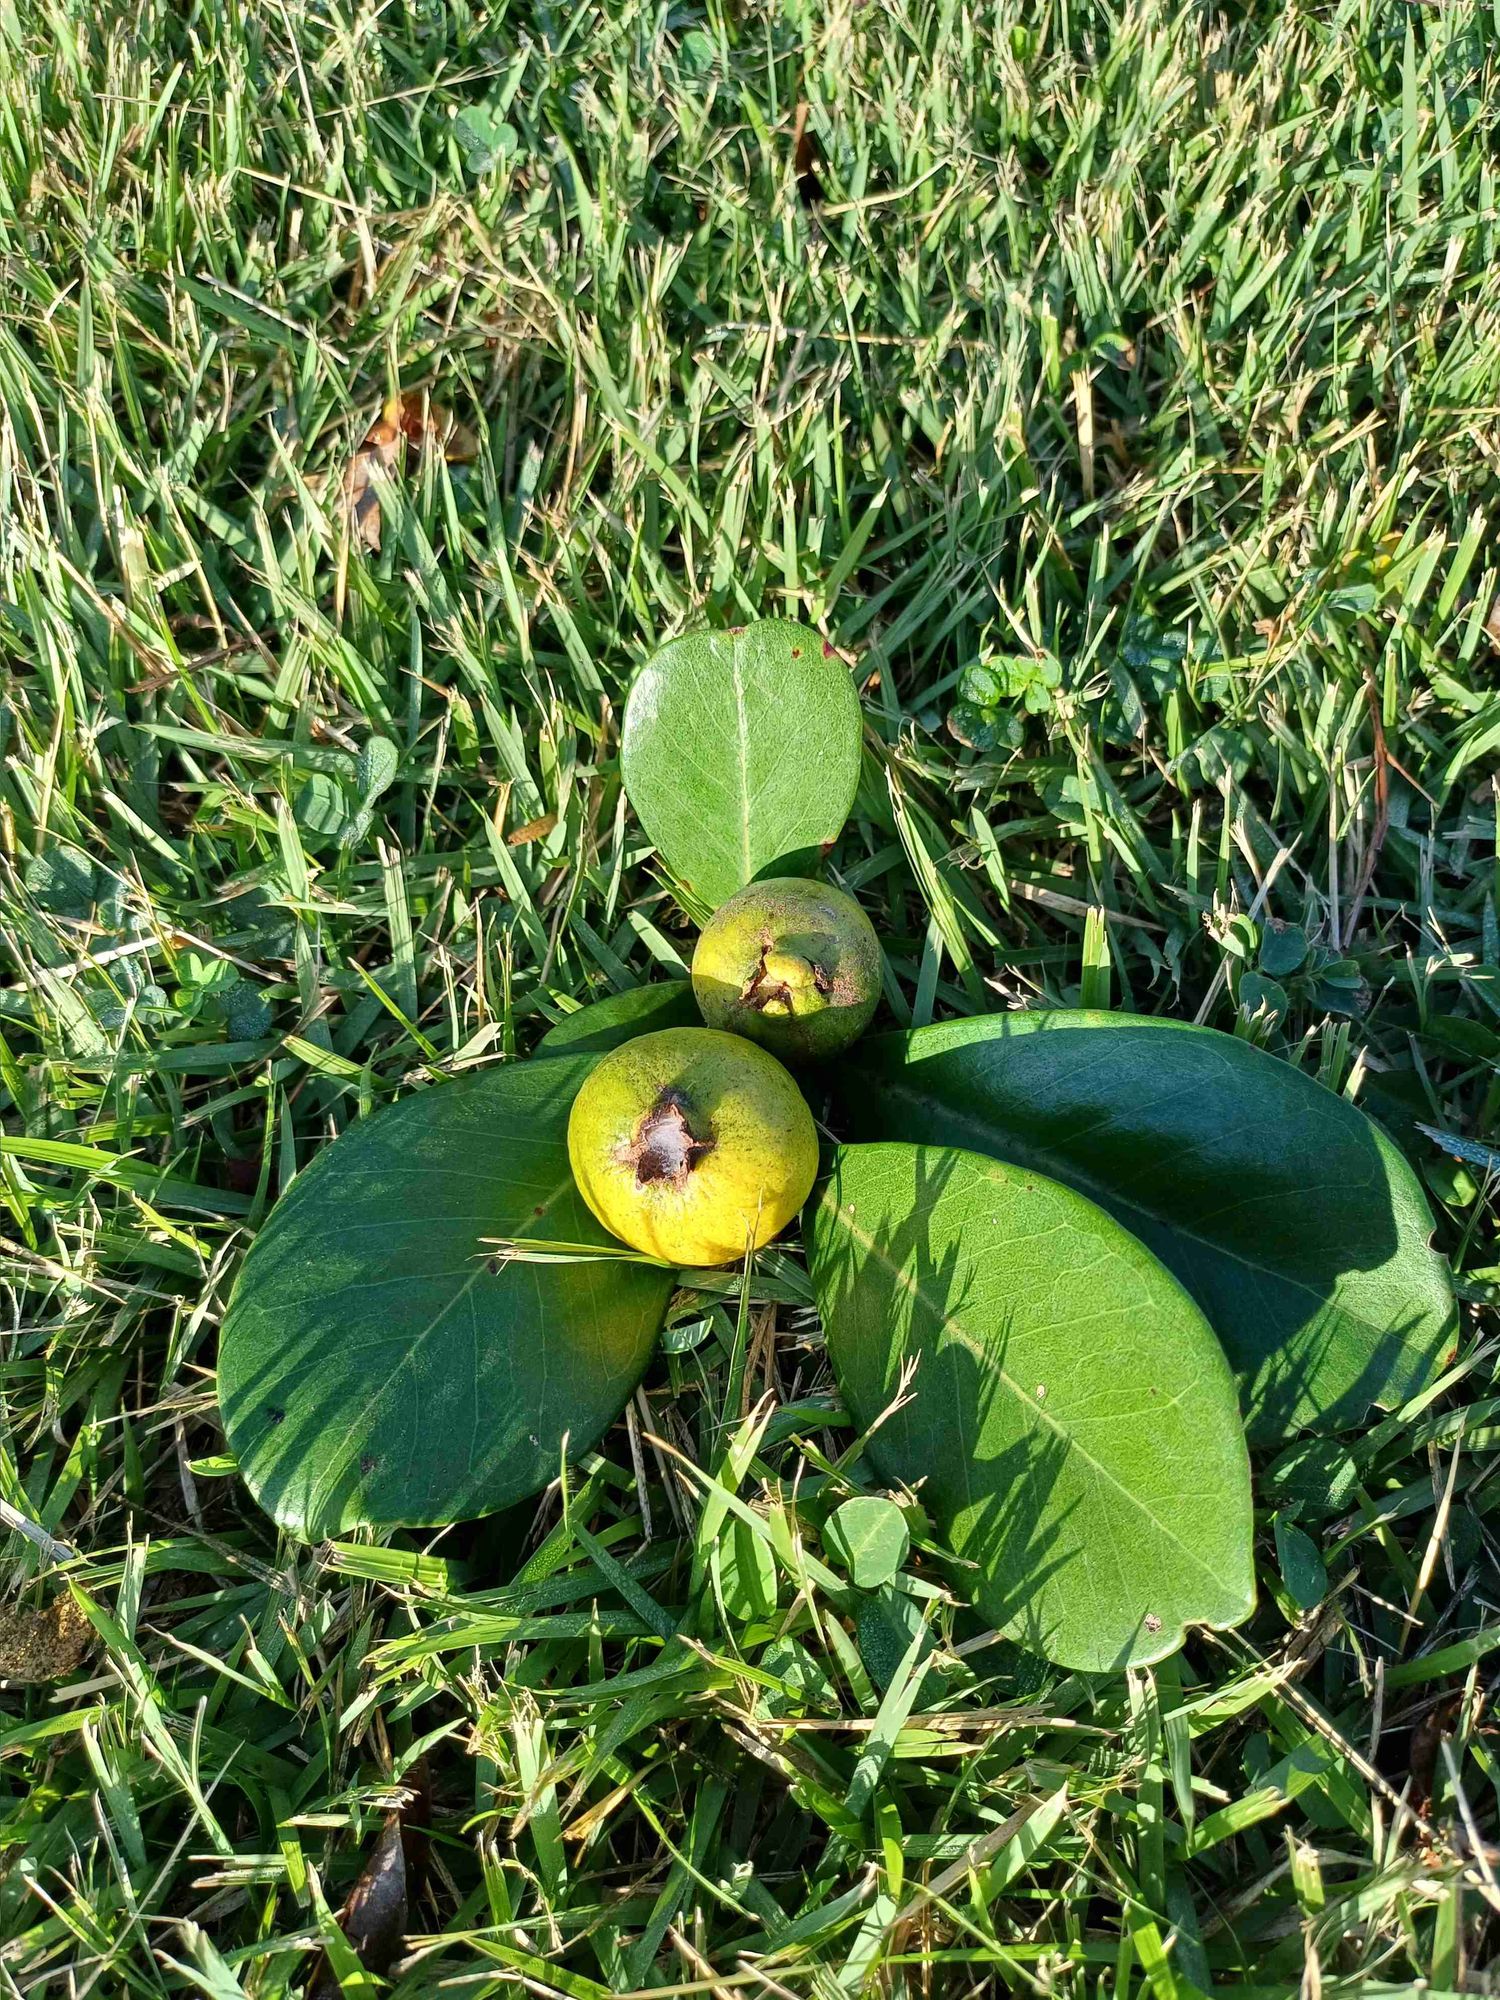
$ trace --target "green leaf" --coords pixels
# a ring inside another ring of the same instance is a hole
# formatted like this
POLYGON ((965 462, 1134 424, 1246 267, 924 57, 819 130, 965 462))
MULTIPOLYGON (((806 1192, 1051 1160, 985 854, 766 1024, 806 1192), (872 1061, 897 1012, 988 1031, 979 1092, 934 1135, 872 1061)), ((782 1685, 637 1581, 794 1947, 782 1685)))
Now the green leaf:
POLYGON ((661 1340, 662 1350, 669 1354, 682 1354, 694 1351, 710 1337, 714 1329, 713 1315, 689 1317, 669 1324, 663 1329, 661 1340))
POLYGON ((1350 1507, 1361 1473, 1349 1446, 1330 1437, 1308 1436, 1293 1443, 1260 1472, 1258 1484, 1262 1499, 1304 1518, 1324 1520, 1350 1507))
POLYGON ((578 1198, 567 1163, 566 1120, 574 1095, 595 1061, 586 1057, 496 1068, 421 1092, 355 1125, 304 1169, 274 1210, 247 1257, 222 1331, 217 1382, 226 1434, 254 1497, 282 1525, 307 1540, 338 1535, 357 1525, 435 1525, 492 1512, 534 1492, 558 1474, 562 1457, 587 1450, 619 1412, 649 1358, 670 1292, 671 1274, 623 1259, 498 1260, 493 1238, 617 1248, 578 1198))
POLYGON ((1278 1564, 1287 1592, 1299 1609, 1308 1610, 1320 1603, 1326 1594, 1328 1585, 1326 1566, 1316 1544, 1295 1522, 1279 1512, 1273 1519, 1273 1530, 1278 1564))
MULTIPOLYGON (((936 1638, 924 1624, 920 1604, 905 1593, 887 1584, 861 1596, 856 1613, 856 1643, 860 1658, 872 1682, 882 1694, 888 1691, 917 1634, 923 1634, 921 1657, 926 1658, 936 1649, 936 1638)), ((927 1705, 940 1698, 943 1677, 934 1670, 927 1673, 918 1691, 917 1706, 927 1705)))
POLYGON ((476 175, 486 173, 498 163, 514 154, 519 147, 519 136, 515 128, 495 105, 481 104, 467 108, 455 119, 454 128, 468 170, 476 175))
POLYGON ((722 1527, 711 1556, 726 1617, 737 1622, 769 1619, 774 1615, 777 1603, 777 1579, 775 1559, 769 1546, 744 1519, 730 1515, 722 1527))
POLYGON ((377 734, 370 737, 359 751, 355 767, 355 786, 362 800, 368 803, 382 795, 395 779, 399 766, 399 752, 396 745, 388 738, 377 734))
POLYGON ((341 782, 325 773, 315 772, 307 778, 298 791, 293 807, 295 820, 310 847, 317 848, 337 840, 343 831, 349 817, 347 797, 341 782))
POLYGON ((809 1260, 833 1366, 847 1408, 869 1435, 866 1454, 886 1480, 919 1486, 982 1613, 1026 1646, 1067 1667, 1097 1672, 1158 1659, 1177 1647, 1188 1624, 1230 1627, 1248 1614, 1254 1599, 1249 1464, 1230 1371, 1212 1331, 1183 1289, 1134 1236, 1069 1188, 996 1160, 949 1148, 884 1144, 840 1147, 809 1226, 809 1260))
POLYGON ((1248 1017, 1253 1018, 1263 1012, 1278 1021, 1287 1009, 1288 998, 1284 988, 1277 982, 1256 972, 1246 972, 1240 978, 1237 995, 1239 1009, 1248 1017))
POLYGON ((674 1026, 702 1026, 702 1019, 688 979, 674 979, 614 994, 585 1005, 549 1029, 538 1044, 537 1056, 601 1054, 642 1034, 674 1026))
POLYGON ((899 1506, 881 1496, 857 1496, 843 1503, 828 1520, 823 1531, 824 1543, 839 1562, 853 1584, 863 1589, 873 1589, 895 1577, 904 1562, 909 1548, 909 1531, 899 1506))
POLYGON ((834 1080, 851 1138, 895 1137, 969 1147, 1054 1176, 1098 1202, 1143 1240, 1192 1293, 1223 1341, 1238 1375, 1252 1436, 1270 1441, 1300 1429, 1353 1426, 1373 1403, 1393 1408, 1430 1382, 1455 1333, 1448 1268, 1429 1246, 1433 1223, 1414 1173, 1380 1127, 1310 1077, 1247 1043, 1206 1028, 1124 1015, 1037 1011, 955 1022, 864 1042, 839 1067, 834 1080))
POLYGON ((239 979, 220 996, 229 1037, 234 1040, 255 1040, 269 1033, 273 1020, 272 1009, 257 986, 243 979, 239 979))
POLYGON ((764 1672, 777 1676, 785 1684, 783 1689, 760 1689, 757 1701, 757 1710, 770 1716, 781 1716, 797 1711, 822 1708, 837 1711, 838 1699, 831 1683, 818 1658, 795 1638, 780 1637, 770 1642, 758 1662, 764 1672))
POLYGON ((712 69, 715 59, 715 49, 713 41, 702 29, 693 28, 683 35, 678 51, 678 64, 687 75, 695 77, 705 75, 712 69))
POLYGON ((85 857, 63 848, 54 847, 28 861, 24 873, 25 886, 42 909, 54 914, 81 918, 88 915, 94 904, 96 879, 93 864, 85 857))
POLYGON ((823 848, 837 838, 853 805, 862 755, 859 701, 849 671, 815 631, 789 621, 766 620, 732 631, 692 635, 669 643, 648 661, 631 687, 624 718, 621 758, 625 790, 668 869, 701 901, 714 908, 754 878, 812 872, 823 848))
POLYGON ((1259 970, 1269 978, 1279 980, 1299 970, 1307 957, 1308 942, 1305 930, 1299 925, 1272 921, 1265 925, 1261 933, 1259 952, 1259 970))

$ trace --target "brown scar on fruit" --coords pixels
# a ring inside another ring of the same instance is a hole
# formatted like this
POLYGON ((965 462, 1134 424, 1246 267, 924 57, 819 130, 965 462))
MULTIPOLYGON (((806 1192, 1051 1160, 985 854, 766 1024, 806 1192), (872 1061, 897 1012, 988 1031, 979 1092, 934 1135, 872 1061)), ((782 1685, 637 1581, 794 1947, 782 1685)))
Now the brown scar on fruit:
MULTIPOLYGON (((775 944, 774 938, 763 934, 759 961, 739 994, 741 1002, 761 1012, 774 1005, 791 1011, 794 997, 790 986, 785 979, 773 979, 768 976, 767 959, 775 944)), ((806 960, 816 991, 825 998, 835 992, 835 983, 824 966, 815 960, 806 960)))
POLYGON ((664 1181, 681 1190, 698 1161, 714 1149, 715 1140, 699 1138, 692 1130, 684 1095, 670 1086, 661 1092, 652 1108, 640 1122, 633 1142, 619 1151, 620 1163, 633 1167, 637 1185, 643 1187, 664 1181))

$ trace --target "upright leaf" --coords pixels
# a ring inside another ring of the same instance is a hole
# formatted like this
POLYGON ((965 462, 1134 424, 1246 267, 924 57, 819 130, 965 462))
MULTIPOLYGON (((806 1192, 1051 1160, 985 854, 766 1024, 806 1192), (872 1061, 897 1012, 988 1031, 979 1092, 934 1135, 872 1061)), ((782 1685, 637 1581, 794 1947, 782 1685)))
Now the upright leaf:
POLYGON ((573 1187, 565 1143, 568 1108, 596 1058, 583 1056, 498 1068, 424 1091, 357 1124, 315 1159, 278 1204, 247 1257, 221 1336, 218 1377, 224 1428, 252 1494, 287 1529, 308 1539, 338 1535, 357 1525, 434 1525, 491 1512, 534 1492, 558 1473, 564 1441, 571 1455, 589 1448, 618 1413, 649 1359, 670 1290, 670 1274, 616 1257, 539 1262, 497 1257, 494 1238, 617 1248, 593 1220, 573 1187))
POLYGON ((401 1953, 408 1925, 409 1910, 425 1878, 429 1843, 430 1795, 425 1757, 414 1768, 402 1807, 388 1814, 372 1852, 336 1919, 324 1918, 325 1945, 305 1983, 304 2000, 339 2000, 353 1991, 375 1995, 380 1980, 401 1953), (331 1956, 330 1945, 342 1962, 342 1974, 331 1956), (347 1950, 339 1951, 339 1932, 347 1942, 347 1950))
POLYGON ((1175 1649, 1189 1623, 1226 1628, 1249 1614, 1254 1596, 1249 1465, 1231 1374, 1214 1334, 1187 1294, 1139 1241, 1091 1203, 1056 1182, 979 1155, 946 1148, 883 1144, 841 1146, 808 1228, 810 1264, 834 1370, 850 1413, 871 1433, 867 1453, 884 1478, 913 1485, 939 1520, 981 1611, 1023 1644, 1065 1666, 1096 1672, 1157 1659, 1175 1649))
POLYGON ((1271 1440, 1298 1429, 1355 1425, 1371 1405, 1396 1406, 1431 1380, 1454 1335, 1454 1310, 1447 1268, 1430 1246, 1433 1223, 1414 1173, 1385 1134, 1359 1111, 1300 1071, 1236 1038, 1174 1022, 1111 1014, 1040 1011, 953 1022, 862 1043, 840 1067, 836 1085, 851 1138, 901 1138, 964 1146, 1052 1175, 1098 1202, 1142 1239, 1191 1292, 1217 1331, 1237 1372, 1252 1437, 1271 1440))
POLYGON ((765 620, 734 631, 699 634, 672 641, 649 660, 629 691, 622 734, 622 775, 630 800, 668 868, 699 901, 713 908, 755 878, 811 872, 823 848, 837 838, 852 807, 859 776, 862 731, 858 700, 849 671, 815 631, 788 621, 765 620))

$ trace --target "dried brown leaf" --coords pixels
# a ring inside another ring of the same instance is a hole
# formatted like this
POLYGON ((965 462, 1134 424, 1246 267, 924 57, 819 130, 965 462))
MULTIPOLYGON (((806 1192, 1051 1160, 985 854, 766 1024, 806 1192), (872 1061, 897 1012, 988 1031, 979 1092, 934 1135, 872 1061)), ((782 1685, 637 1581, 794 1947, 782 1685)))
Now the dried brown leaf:
POLYGON ((95 1641, 94 1629, 71 1595, 63 1594, 43 1609, 8 1609, 0 1613, 0 1680, 23 1684, 38 1684, 65 1678, 79 1668, 95 1641))
MULTIPOLYGON (((426 1872, 430 1802, 428 1769, 424 1757, 407 1773, 407 1803, 387 1816, 367 1863, 338 1914, 338 1920, 363 1968, 379 1976, 386 1973, 400 1954, 407 1930, 410 1902, 419 1894, 426 1872)), ((305 1988, 305 2000, 340 2000, 341 1986, 325 1952, 318 1955, 305 1988)))
POLYGON ((408 391, 390 399, 383 410, 380 424, 388 427, 415 446, 438 445, 448 463, 468 463, 478 456, 478 441, 474 433, 456 419, 446 406, 431 399, 423 392, 408 391))
POLYGON ((405 391, 390 398, 351 461, 344 480, 344 502, 353 531, 363 546, 374 552, 380 548, 382 528, 381 507, 374 476, 392 477, 401 458, 403 447, 440 449, 447 463, 470 463, 478 454, 477 436, 455 418, 449 409, 421 392, 405 391))
POLYGON ((518 827, 507 836, 507 845, 519 846, 543 839, 553 831, 557 824, 557 814, 547 813, 518 827))
POLYGON ((816 140, 808 128, 809 104, 802 100, 796 107, 793 135, 793 161, 799 198, 804 206, 810 206, 822 200, 824 191, 817 172, 818 158, 816 140))

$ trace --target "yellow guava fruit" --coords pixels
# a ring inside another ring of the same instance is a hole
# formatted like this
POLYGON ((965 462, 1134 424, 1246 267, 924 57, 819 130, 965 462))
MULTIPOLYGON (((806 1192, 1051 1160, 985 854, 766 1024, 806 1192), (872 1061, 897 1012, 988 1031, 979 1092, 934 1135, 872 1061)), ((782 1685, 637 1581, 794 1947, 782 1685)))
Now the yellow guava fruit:
POLYGON ((850 1046, 869 1024, 881 993, 881 947, 870 920, 852 897, 827 884, 799 878, 775 878, 752 883, 719 907, 703 930, 692 962, 692 984, 706 1024, 755 1040, 784 1062, 798 1064, 828 1059, 850 1046))
POLYGON ((606 1053, 580 1089, 569 1116, 568 1145, 573 1174, 583 1198, 605 1228, 635 1249, 681 1267, 711 1266, 738 1260, 775 1237, 803 1207, 816 1176, 819 1146, 812 1116, 792 1077, 772 1056, 741 1037, 702 1028, 673 1028, 645 1034, 606 1053))

